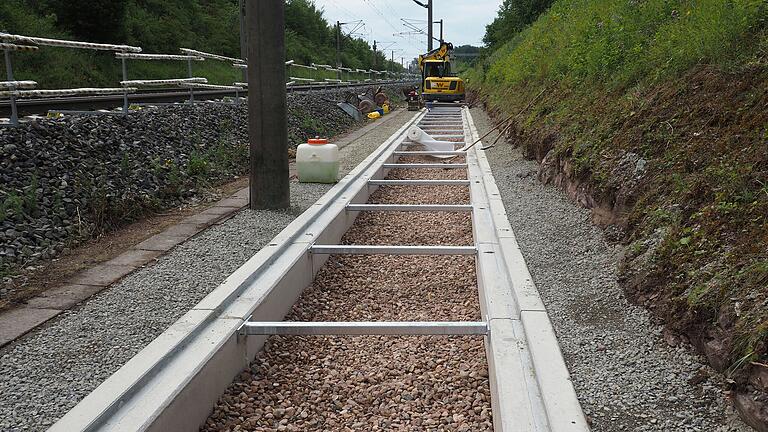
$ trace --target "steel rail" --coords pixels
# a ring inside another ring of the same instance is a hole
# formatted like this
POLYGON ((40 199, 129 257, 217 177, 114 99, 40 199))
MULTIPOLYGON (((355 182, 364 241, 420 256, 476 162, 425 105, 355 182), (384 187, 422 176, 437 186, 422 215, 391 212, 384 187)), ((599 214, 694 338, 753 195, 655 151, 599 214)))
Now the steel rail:
MULTIPOLYGON (((50 110, 77 109, 110 109, 120 106, 123 101, 122 96, 104 95, 100 96, 81 96, 37 99, 33 98, 17 100, 20 115, 44 114, 50 110)), ((189 90, 179 91, 172 89, 167 90, 144 91, 140 93, 128 94, 129 102, 133 104, 142 103, 150 104, 154 103, 183 102, 189 99, 189 90)), ((294 85, 289 87, 289 92, 296 93, 308 92, 327 89, 367 87, 371 84, 361 84, 341 85, 328 83, 315 85, 294 85)), ((195 92, 195 100, 213 100, 237 95, 234 90, 201 90, 195 92)), ((0 99, 0 116, 9 116, 11 109, 10 99, 0 99)), ((381 84, 386 85, 391 84, 410 83, 410 80, 395 80, 393 81, 382 81, 381 84)), ((247 95, 247 89, 238 93, 242 96, 247 95)), ((247 85, 247 83, 236 83, 237 86, 247 85)))

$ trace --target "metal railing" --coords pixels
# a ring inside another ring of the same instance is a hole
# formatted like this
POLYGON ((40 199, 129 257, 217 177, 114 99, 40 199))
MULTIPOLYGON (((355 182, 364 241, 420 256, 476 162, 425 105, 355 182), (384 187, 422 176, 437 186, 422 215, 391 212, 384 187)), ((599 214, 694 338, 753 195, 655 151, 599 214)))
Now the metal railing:
MULTIPOLYGON (((201 62, 207 59, 231 63, 234 68, 247 69, 246 60, 209 53, 188 48, 180 48, 181 54, 164 54, 142 53, 142 47, 114 44, 105 44, 35 37, 0 32, 0 48, 4 55, 7 81, 0 81, 0 97, 9 97, 11 108, 10 122, 1 126, 19 126, 17 98, 38 97, 42 98, 84 95, 89 96, 123 94, 122 109, 118 111, 73 111, 51 110, 56 113, 99 114, 121 114, 125 116, 129 115, 129 102, 128 95, 137 91, 140 87, 179 86, 189 89, 189 103, 195 103, 195 89, 206 90, 231 90, 235 92, 235 102, 240 103, 240 93, 249 87, 246 82, 236 82, 230 85, 209 84, 205 78, 193 76, 193 62, 201 62), (115 58, 121 61, 122 78, 119 88, 36 89, 39 83, 29 80, 17 80, 14 76, 12 58, 12 53, 37 51, 43 46, 108 51, 115 52, 115 58), (174 79, 137 79, 129 80, 127 60, 152 61, 187 61, 187 77, 174 79)), ((284 83, 288 88, 299 83, 311 86, 325 87, 332 83, 339 85, 376 82, 384 75, 388 79, 399 79, 416 78, 414 74, 344 67, 335 67, 325 64, 301 65, 290 59, 286 63, 288 82, 284 83), (328 77, 329 72, 333 73, 334 78, 328 77)))

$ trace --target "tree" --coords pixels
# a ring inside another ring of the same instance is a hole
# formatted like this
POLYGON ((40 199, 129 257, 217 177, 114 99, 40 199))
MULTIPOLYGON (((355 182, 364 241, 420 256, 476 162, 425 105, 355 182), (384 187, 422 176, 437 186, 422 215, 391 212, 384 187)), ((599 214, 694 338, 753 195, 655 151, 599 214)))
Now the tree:
POLYGON ((498 11, 497 16, 492 23, 486 26, 486 31, 483 41, 488 47, 493 49, 510 40, 518 33, 536 20, 540 14, 544 12, 550 7, 554 0, 504 0, 498 11))
POLYGON ((55 0, 54 7, 56 14, 58 27, 73 34, 78 39, 91 42, 114 43, 124 42, 127 4, 127 0, 55 0))

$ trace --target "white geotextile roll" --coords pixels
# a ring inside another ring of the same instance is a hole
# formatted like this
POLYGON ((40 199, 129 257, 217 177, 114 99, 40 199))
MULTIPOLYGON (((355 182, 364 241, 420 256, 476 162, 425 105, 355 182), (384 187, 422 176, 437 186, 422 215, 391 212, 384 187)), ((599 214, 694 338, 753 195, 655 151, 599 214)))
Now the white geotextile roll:
MULTIPOLYGON (((454 151, 456 143, 451 141, 438 141, 418 127, 414 126, 408 132, 408 138, 412 141, 421 144, 429 151, 454 151)), ((444 158, 454 157, 449 155, 437 155, 433 157, 444 158)))
POLYGON ((408 138, 412 141, 421 143, 422 140, 429 140, 433 141, 435 139, 418 127, 414 126, 409 130, 408 134, 408 138))

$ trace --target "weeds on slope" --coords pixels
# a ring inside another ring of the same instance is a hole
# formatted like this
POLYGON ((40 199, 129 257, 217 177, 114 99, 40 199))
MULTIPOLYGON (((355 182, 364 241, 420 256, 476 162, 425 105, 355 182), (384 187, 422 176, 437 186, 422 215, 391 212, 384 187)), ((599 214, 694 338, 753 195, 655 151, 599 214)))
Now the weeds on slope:
POLYGON ((685 1, 559 0, 539 20, 468 73, 470 87, 481 93, 490 108, 502 117, 518 110, 543 88, 550 88, 510 133, 513 143, 523 146, 529 157, 545 161, 545 169, 554 167, 569 179, 585 187, 599 204, 612 207, 629 248, 622 274, 626 287, 636 300, 654 308, 671 327, 688 335, 718 369, 729 371, 736 380, 746 380, 745 369, 768 358, 768 141, 768 6, 761 0, 728 1, 724 0, 685 1))

